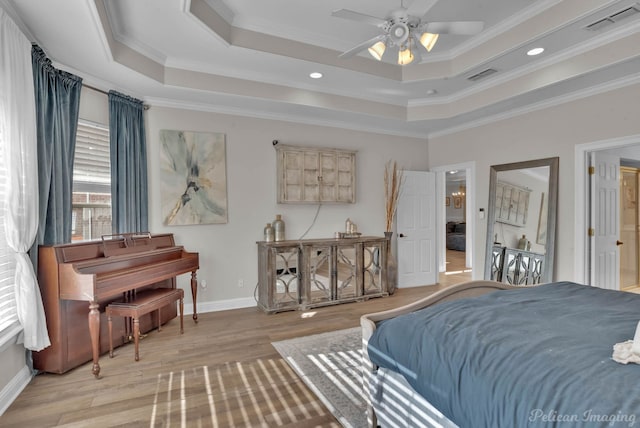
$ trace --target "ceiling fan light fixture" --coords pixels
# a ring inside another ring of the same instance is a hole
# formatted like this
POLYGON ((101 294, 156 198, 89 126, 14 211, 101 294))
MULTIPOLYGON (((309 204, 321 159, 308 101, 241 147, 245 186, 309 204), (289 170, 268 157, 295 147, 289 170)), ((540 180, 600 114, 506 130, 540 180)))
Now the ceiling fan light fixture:
POLYGON ((367 49, 369 52, 376 60, 380 61, 381 60, 386 48, 386 46, 383 41, 379 41, 367 49))
POLYGON ((420 38, 420 42, 429 53, 438 40, 439 34, 436 34, 426 32, 422 34, 420 38))
POLYGON ((389 30, 389 37, 392 42, 397 46, 401 46, 405 44, 409 37, 411 31, 406 23, 402 22, 395 22, 389 30))
POLYGON ((405 65, 409 64, 413 61, 414 57, 412 52, 410 48, 405 48, 407 49, 403 49, 399 50, 398 57, 398 64, 401 65, 405 65))

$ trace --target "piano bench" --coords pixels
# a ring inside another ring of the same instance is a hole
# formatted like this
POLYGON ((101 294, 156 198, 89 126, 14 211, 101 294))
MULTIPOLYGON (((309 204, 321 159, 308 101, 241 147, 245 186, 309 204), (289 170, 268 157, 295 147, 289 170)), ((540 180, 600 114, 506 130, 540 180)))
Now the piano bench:
POLYGON ((108 319, 109 339, 109 356, 113 359, 112 315, 116 316, 129 317, 133 319, 133 332, 135 348, 135 361, 139 361, 139 341, 140 335, 139 318, 143 315, 158 310, 158 331, 161 331, 160 320, 160 309, 179 300, 180 333, 183 334, 183 305, 184 291, 179 288, 157 288, 138 292, 133 300, 129 302, 115 302, 108 305, 105 310, 108 319))

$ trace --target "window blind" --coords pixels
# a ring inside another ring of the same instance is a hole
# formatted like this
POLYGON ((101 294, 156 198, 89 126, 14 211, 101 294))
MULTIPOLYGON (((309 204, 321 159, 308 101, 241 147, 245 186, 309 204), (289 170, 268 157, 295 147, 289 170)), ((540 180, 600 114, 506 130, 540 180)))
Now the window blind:
MULTIPOLYGON (((4 150, 0 150, 0 332, 2 332, 14 323, 18 322, 16 307, 15 282, 15 257, 13 252, 8 247, 5 231, 5 222, 6 216, 5 197, 7 189, 7 164, 4 157, 4 150)), ((0 145, 9 144, 3 138, 2 133, 0 129, 0 145)))
POLYGON ((111 193, 110 184, 111 180, 110 171, 110 153, 109 130, 106 126, 85 121, 79 121, 77 131, 73 173, 74 191, 98 192, 111 193))

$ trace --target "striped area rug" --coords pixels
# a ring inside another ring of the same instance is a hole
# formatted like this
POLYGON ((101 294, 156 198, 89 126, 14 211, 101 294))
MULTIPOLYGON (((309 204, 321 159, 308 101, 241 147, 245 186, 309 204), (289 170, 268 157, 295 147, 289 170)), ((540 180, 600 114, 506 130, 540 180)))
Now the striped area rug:
POLYGON ((367 426, 366 405, 362 383, 361 363, 362 359, 361 329, 357 327, 271 343, 285 360, 345 428, 361 428, 367 426))
MULTIPOLYGON (((317 397, 306 389, 300 379, 282 359, 262 359, 246 362, 231 362, 216 366, 203 366, 187 370, 167 372, 157 376, 150 421, 139 426, 156 427, 208 427, 219 428, 242 427, 288 427, 292 428, 326 426, 327 411, 317 397)), ((146 413, 141 421, 148 420, 146 413)), ((131 426, 138 426, 133 420, 131 426)))

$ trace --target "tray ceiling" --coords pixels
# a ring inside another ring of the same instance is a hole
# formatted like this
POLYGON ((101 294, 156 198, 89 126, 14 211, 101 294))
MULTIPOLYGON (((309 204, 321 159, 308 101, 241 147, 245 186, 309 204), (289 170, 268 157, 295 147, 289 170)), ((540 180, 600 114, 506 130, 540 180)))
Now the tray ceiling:
POLYGON ((475 36, 442 35, 433 50, 407 66, 398 66, 390 55, 378 63, 365 52, 348 59, 337 58, 340 53, 378 34, 375 26, 330 16, 334 9, 349 9, 384 19, 401 1, 376 0, 310 1, 270 0, 71 0, 59 1, 23 0, 0 0, 1 4, 32 40, 40 45, 57 66, 82 76, 85 83, 105 90, 115 89, 142 99, 151 104, 285 120, 425 138, 575 97, 635 83, 640 77, 640 6, 636 1, 552 0, 439 0, 427 14, 428 21, 485 21, 484 31, 475 36), (526 56, 526 51, 539 45, 546 50, 539 56, 526 56), (310 79, 310 72, 322 72, 322 79, 310 79), (473 81, 468 78, 479 73, 487 76, 473 81))

